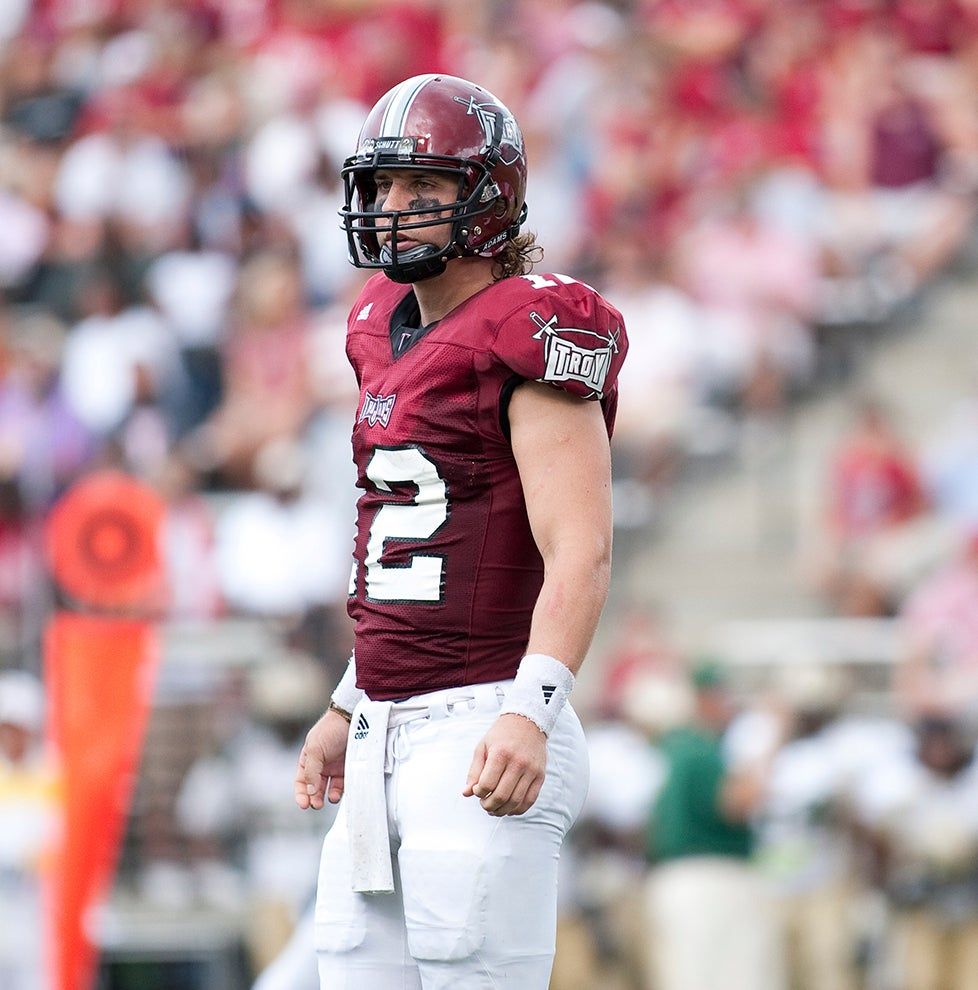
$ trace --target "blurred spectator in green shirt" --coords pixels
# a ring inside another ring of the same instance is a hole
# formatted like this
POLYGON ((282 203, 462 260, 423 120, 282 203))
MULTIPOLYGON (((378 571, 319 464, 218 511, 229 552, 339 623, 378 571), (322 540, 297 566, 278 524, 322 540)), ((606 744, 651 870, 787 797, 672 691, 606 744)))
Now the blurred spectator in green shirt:
POLYGON ((667 733, 659 743, 668 764, 667 777, 652 812, 647 853, 654 865, 649 877, 646 904, 652 931, 650 973, 655 990, 695 990, 722 985, 727 990, 775 990, 785 986, 782 947, 769 893, 750 860, 754 840, 749 822, 763 796, 770 762, 779 740, 773 736, 764 747, 764 756, 740 767, 725 749, 723 737, 736 711, 724 674, 715 663, 699 665, 692 674, 695 702, 691 723, 667 733))

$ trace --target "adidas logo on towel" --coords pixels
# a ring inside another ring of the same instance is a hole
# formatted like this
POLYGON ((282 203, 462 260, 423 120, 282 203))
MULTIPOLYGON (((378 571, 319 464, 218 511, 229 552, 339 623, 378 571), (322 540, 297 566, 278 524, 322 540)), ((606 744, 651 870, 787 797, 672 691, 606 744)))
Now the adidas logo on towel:
POLYGON ((549 704, 556 690, 556 685, 541 685, 544 700, 544 704, 549 704))
POLYGON ((357 720, 356 730, 353 737, 357 740, 365 739, 369 733, 369 724, 365 716, 361 713, 357 720))

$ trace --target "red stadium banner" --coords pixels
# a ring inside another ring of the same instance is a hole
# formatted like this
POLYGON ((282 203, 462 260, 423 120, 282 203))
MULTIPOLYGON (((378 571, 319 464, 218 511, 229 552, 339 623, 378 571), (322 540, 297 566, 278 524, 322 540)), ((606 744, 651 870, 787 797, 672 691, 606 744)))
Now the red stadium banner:
POLYGON ((63 800, 63 832, 47 875, 46 907, 47 971, 53 974, 53 990, 91 990, 98 956, 89 931, 94 910, 109 891, 135 780, 135 772, 148 717, 158 658, 157 634, 150 623, 60 612, 50 622, 45 641, 45 676, 48 694, 48 739, 60 764, 63 800))

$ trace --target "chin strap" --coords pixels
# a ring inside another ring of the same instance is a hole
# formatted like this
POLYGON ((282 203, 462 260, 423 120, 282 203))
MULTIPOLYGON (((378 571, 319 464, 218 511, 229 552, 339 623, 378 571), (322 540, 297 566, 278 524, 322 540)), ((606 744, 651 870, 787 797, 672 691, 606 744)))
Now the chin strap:
POLYGON ((384 264, 383 269, 388 278, 397 283, 404 284, 410 284, 434 277, 443 273, 447 266, 447 260, 441 253, 403 264, 384 264))
POLYGON ((426 246, 412 249, 406 253, 406 260, 394 255, 389 246, 385 245, 381 250, 380 259, 385 273, 390 280, 402 284, 410 284, 428 279, 441 274, 445 271, 448 261, 461 256, 461 252, 457 245, 453 243, 439 251, 433 247, 426 246), (417 252, 413 258, 409 256, 417 252))

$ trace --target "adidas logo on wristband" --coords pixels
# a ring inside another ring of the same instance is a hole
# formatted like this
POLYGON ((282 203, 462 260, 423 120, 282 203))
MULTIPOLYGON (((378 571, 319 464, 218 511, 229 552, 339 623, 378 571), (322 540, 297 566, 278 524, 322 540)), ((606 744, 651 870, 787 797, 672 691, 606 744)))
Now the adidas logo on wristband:
POLYGON ((518 714, 530 720, 547 735, 551 733, 574 685, 574 675, 566 665, 550 656, 542 654, 528 654, 521 660, 516 676, 507 691, 505 703, 500 714, 518 714))

